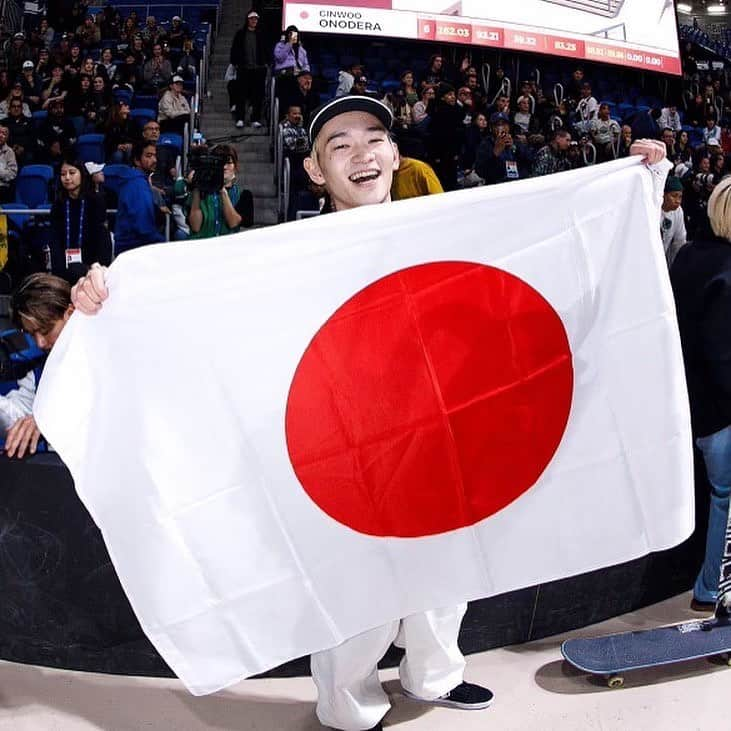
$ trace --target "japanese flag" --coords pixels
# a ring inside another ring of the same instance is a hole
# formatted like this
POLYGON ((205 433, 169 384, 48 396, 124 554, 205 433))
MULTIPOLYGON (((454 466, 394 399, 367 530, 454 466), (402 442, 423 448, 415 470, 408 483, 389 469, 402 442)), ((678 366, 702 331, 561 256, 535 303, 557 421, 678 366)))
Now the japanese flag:
POLYGON ((99 317, 72 316, 50 356, 35 406, 39 425, 71 470, 77 490, 103 534, 117 572, 147 635, 192 693, 208 693, 401 616, 584 572, 675 545, 690 533, 693 523, 691 438, 681 353, 656 214, 666 166, 650 172, 635 159, 529 181, 354 210, 214 240, 152 246, 120 256, 107 275, 110 295, 99 317))

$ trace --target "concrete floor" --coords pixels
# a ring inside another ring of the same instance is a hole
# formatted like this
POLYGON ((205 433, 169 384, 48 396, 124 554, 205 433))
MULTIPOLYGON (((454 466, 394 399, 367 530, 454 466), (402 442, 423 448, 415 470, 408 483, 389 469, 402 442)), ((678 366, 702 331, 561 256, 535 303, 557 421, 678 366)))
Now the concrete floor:
MULTIPOLYGON (((395 669, 381 673, 394 706, 385 721, 385 727, 408 731, 474 731, 481 728, 497 731, 588 731, 681 730, 728 728, 727 702, 731 669, 718 660, 700 660, 626 674, 625 687, 616 691, 562 663, 559 646, 568 635, 469 656, 466 679, 488 685, 497 695, 493 707, 481 712, 464 712, 424 706, 400 696, 395 669)), ((195 698, 187 693, 178 681, 69 672, 0 662, 0 729, 18 731, 88 731, 92 729, 127 731, 150 729, 185 731, 220 729, 243 731, 316 731, 321 728, 314 715, 315 688, 309 678, 246 681, 213 696, 195 698)), ((584 636, 652 627, 702 616, 689 610, 690 593, 569 635, 584 636)))

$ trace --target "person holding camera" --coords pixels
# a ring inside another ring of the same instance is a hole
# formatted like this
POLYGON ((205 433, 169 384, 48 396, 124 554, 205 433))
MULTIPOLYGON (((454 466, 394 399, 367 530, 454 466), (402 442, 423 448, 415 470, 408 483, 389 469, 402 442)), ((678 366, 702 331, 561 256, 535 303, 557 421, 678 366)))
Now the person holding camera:
POLYGON ((236 233, 242 227, 250 227, 253 223, 253 197, 250 191, 240 189, 237 183, 238 157, 235 149, 228 145, 218 145, 211 154, 205 152, 196 156, 191 163, 191 169, 188 180, 189 193, 185 204, 191 239, 200 239, 236 233))

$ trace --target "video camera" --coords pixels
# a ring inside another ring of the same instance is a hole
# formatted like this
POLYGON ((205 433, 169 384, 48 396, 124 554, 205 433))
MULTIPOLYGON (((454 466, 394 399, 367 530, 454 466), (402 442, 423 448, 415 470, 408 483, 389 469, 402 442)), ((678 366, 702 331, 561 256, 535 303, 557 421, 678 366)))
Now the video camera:
POLYGON ((198 190, 202 198, 209 195, 218 193, 224 187, 224 157, 204 145, 197 145, 191 147, 188 157, 188 169, 195 172, 190 187, 198 190))

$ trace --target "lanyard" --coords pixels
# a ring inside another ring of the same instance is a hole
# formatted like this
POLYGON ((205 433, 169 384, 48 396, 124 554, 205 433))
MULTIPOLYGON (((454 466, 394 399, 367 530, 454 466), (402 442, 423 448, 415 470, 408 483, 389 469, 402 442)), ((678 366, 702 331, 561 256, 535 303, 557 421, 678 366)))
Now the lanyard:
POLYGON ((221 232, 220 205, 220 194, 215 194, 217 195, 212 196, 214 213, 214 226, 215 236, 219 236, 221 232))
POLYGON ((82 249, 84 216, 85 208, 85 202, 82 198, 80 205, 79 227, 78 232, 78 244, 76 247, 72 247, 71 242, 70 219, 70 200, 66 201, 66 249, 75 248, 82 249))

